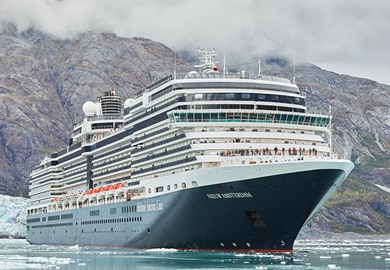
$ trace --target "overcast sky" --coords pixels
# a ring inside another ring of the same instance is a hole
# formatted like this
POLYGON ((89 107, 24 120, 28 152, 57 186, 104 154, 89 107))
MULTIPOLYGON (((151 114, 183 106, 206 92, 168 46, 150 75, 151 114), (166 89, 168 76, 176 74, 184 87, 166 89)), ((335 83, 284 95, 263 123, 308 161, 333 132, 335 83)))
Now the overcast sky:
POLYGON ((215 47, 221 56, 225 51, 228 64, 230 56, 236 63, 252 61, 267 55, 285 56, 298 62, 309 62, 334 72, 372 79, 390 85, 390 0, 328 0, 324 1, 306 0, 167 0, 154 1, 150 0, 0 0, 0 21, 16 23, 20 31, 32 26, 60 38, 75 37, 78 33, 87 31, 110 32, 126 37, 142 36, 161 42, 174 49, 181 50, 196 50, 198 46, 205 48, 215 47), (238 55, 243 56, 239 61, 238 55))

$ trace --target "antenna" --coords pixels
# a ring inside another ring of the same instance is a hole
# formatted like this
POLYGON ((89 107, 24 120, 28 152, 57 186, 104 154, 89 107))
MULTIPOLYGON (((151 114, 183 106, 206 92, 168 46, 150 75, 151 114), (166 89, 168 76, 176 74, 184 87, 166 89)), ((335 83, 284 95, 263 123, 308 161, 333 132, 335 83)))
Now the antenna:
POLYGON ((296 84, 296 80, 295 76, 296 76, 295 72, 296 68, 295 59, 295 50, 294 48, 293 61, 293 84, 296 84))
POLYGON ((174 72, 173 76, 174 74, 174 79, 176 79, 176 71, 177 67, 176 54, 176 46, 174 46, 174 72))
POLYGON ((261 64, 261 60, 259 57, 258 62, 258 78, 262 78, 262 71, 261 64))
POLYGON ((329 118, 329 145, 331 153, 333 152, 332 147, 332 124, 331 119, 332 121, 331 108, 331 103, 329 106, 329 110, 328 114, 329 118))
POLYGON ((223 65, 223 76, 226 76, 226 62, 225 53, 224 51, 223 65))

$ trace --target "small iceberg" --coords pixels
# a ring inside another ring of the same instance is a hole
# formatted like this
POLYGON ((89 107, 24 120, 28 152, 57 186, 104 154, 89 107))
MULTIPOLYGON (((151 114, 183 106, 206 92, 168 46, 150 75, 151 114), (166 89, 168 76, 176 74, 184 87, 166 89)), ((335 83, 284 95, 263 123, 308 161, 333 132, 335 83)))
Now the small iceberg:
POLYGON ((72 245, 74 246, 70 246, 69 245, 68 250, 78 250, 79 249, 79 245, 72 245))
POLYGON ((330 256, 320 256, 320 259, 332 259, 332 257, 330 256))
POLYGON ((348 254, 342 254, 341 257, 346 258, 346 257, 350 257, 350 255, 348 254))
POLYGON ((335 264, 328 264, 328 268, 331 269, 340 269, 340 267, 335 264))
POLYGON ((150 252, 165 253, 171 253, 179 251, 178 249, 168 248, 154 248, 145 250, 146 252, 150 252))

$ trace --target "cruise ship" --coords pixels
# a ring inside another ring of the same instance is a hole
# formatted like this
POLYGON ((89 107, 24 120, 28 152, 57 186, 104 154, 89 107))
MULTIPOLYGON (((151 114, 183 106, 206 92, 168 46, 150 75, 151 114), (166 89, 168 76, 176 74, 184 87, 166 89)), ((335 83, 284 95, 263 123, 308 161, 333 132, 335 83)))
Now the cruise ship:
POLYGON ((161 248, 255 252, 292 252, 294 241, 303 226, 311 220, 354 168, 352 161, 338 158, 332 150, 331 115, 309 113, 305 104, 306 97, 295 84, 286 79, 258 74, 250 75, 243 71, 236 73, 220 72, 217 67, 215 50, 198 50, 200 64, 195 66, 198 70, 184 74, 174 73, 141 90, 134 99, 130 98, 124 101, 113 91, 107 91, 93 101, 87 101, 83 106, 85 117, 75 124, 68 146, 46 158, 31 173, 27 214, 27 240, 33 244, 112 246, 144 249, 161 248))

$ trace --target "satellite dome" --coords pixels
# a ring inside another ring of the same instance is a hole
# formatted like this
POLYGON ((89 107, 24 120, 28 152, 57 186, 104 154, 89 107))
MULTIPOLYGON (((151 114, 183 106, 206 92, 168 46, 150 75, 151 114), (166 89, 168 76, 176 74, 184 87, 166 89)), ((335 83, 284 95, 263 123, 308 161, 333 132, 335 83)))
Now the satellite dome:
POLYGON ((129 106, 133 103, 134 99, 130 98, 128 99, 124 102, 124 108, 131 107, 129 106))
POLYGON ((91 101, 86 101, 88 102, 85 102, 82 108, 86 116, 92 116, 94 115, 96 111, 96 107, 95 103, 91 101))

